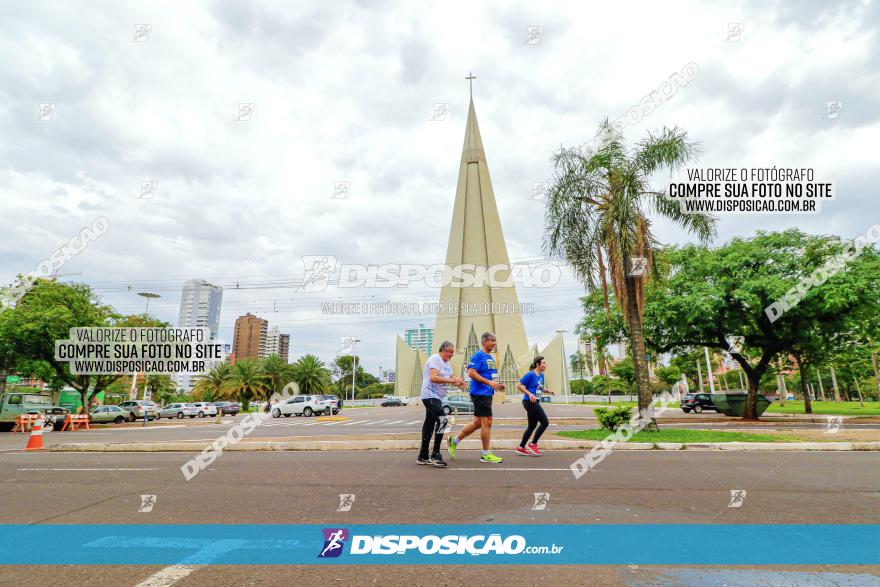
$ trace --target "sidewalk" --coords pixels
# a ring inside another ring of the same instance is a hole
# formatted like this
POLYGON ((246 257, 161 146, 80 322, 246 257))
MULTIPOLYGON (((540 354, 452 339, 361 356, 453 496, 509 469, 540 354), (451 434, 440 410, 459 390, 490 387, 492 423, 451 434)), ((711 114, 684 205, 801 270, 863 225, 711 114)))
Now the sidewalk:
MULTIPOLYGON (((614 444, 614 450, 717 450, 740 451, 880 451, 880 442, 789 442, 767 443, 752 442, 702 443, 648 443, 628 442, 614 444)), ((420 442, 416 439, 369 439, 323 440, 304 439, 278 441, 252 440, 226 446, 224 451, 277 451, 360 450, 415 451, 419 449, 420 442)), ((48 448, 53 452, 200 452, 211 444, 204 441, 173 441, 175 442, 79 443, 59 444, 48 448)), ((583 441, 550 439, 541 443, 546 450, 589 450, 602 443, 598 441, 583 441)), ((492 448, 499 450, 513 450, 519 443, 514 439, 493 439, 492 448)), ((475 450, 480 448, 479 439, 466 439, 459 448, 465 450, 475 450)))

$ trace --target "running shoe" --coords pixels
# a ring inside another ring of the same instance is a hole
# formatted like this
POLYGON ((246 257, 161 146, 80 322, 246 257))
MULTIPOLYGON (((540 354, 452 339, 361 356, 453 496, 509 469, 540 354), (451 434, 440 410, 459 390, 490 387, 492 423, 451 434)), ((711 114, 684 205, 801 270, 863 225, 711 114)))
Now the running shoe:
POLYGON ((481 456, 480 461, 482 462, 498 464, 504 460, 502 458, 497 456, 490 452, 481 456))
POLYGON ((541 456, 542 453, 540 451, 536 443, 531 443, 527 445, 527 449, 535 456, 541 456))
POLYGON ((431 464, 436 467, 443 468, 447 466, 447 463, 443 460, 442 456, 438 454, 430 458, 431 464))
POLYGON ((457 446, 453 439, 454 437, 447 437, 447 447, 450 459, 454 461, 457 446))
POLYGON ((521 447, 517 447, 515 450, 515 453, 520 455, 527 456, 533 456, 533 455, 530 451, 525 448, 521 447))
POLYGON ((433 461, 429 458, 425 458, 419 457, 417 460, 417 464, 420 465, 431 465, 433 461))

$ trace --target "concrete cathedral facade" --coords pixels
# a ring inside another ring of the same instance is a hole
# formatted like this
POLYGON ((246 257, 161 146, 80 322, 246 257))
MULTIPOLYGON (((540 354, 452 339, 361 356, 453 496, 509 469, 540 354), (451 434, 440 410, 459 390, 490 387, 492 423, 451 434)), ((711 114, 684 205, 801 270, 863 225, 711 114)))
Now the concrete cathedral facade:
MULTIPOLYGON (((473 308, 520 308, 515 285, 496 288, 484 283, 468 287, 444 286, 440 294, 440 308, 460 308, 459 312, 441 312, 437 317, 434 332, 434 346, 438 347, 445 339, 455 343, 456 352, 452 360, 453 372, 466 377, 465 367, 471 355, 479 349, 481 334, 488 331, 495 333, 497 339, 496 360, 499 380, 505 384, 507 394, 517 395, 515 386, 537 354, 545 355, 548 363, 545 379, 547 388, 558 394, 567 387, 565 362, 561 334, 557 334, 544 349, 528 345, 521 311, 510 311, 474 313, 473 308)), ((505 282, 510 274, 509 259, 472 98, 469 107, 446 257, 446 266, 472 265, 479 267, 502 265, 507 268, 494 274, 499 282, 505 282)), ((419 397, 427 354, 410 348, 399 335, 397 341, 395 395, 419 397)), ((505 394, 496 394, 496 401, 504 401, 505 394)))

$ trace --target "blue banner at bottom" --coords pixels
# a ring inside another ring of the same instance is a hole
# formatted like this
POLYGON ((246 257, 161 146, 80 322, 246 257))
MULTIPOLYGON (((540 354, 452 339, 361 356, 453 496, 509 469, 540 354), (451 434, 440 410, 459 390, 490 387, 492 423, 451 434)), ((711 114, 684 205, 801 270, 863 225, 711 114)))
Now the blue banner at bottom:
POLYGON ((0 564, 74 564, 78 565, 181 564, 197 565, 236 564, 286 565, 305 564, 637 564, 880 564, 880 525, 658 525, 654 524, 636 525, 392 525, 362 524, 340 525, 0 525, 0 564))

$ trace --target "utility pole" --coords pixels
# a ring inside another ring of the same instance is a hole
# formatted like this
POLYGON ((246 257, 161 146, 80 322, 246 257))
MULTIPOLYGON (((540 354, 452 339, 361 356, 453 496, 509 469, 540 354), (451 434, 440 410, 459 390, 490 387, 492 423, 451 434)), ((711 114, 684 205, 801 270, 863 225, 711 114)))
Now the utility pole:
POLYGON ((704 347, 705 358, 707 367, 707 374, 709 381, 710 394, 715 394, 715 389, 714 382, 712 374, 712 367, 709 352, 707 347, 704 347))
POLYGON ((352 394, 351 401, 354 401, 355 397, 356 377, 357 365, 356 344, 362 341, 356 337, 352 337, 351 341, 352 345, 353 368, 352 379, 352 394))

